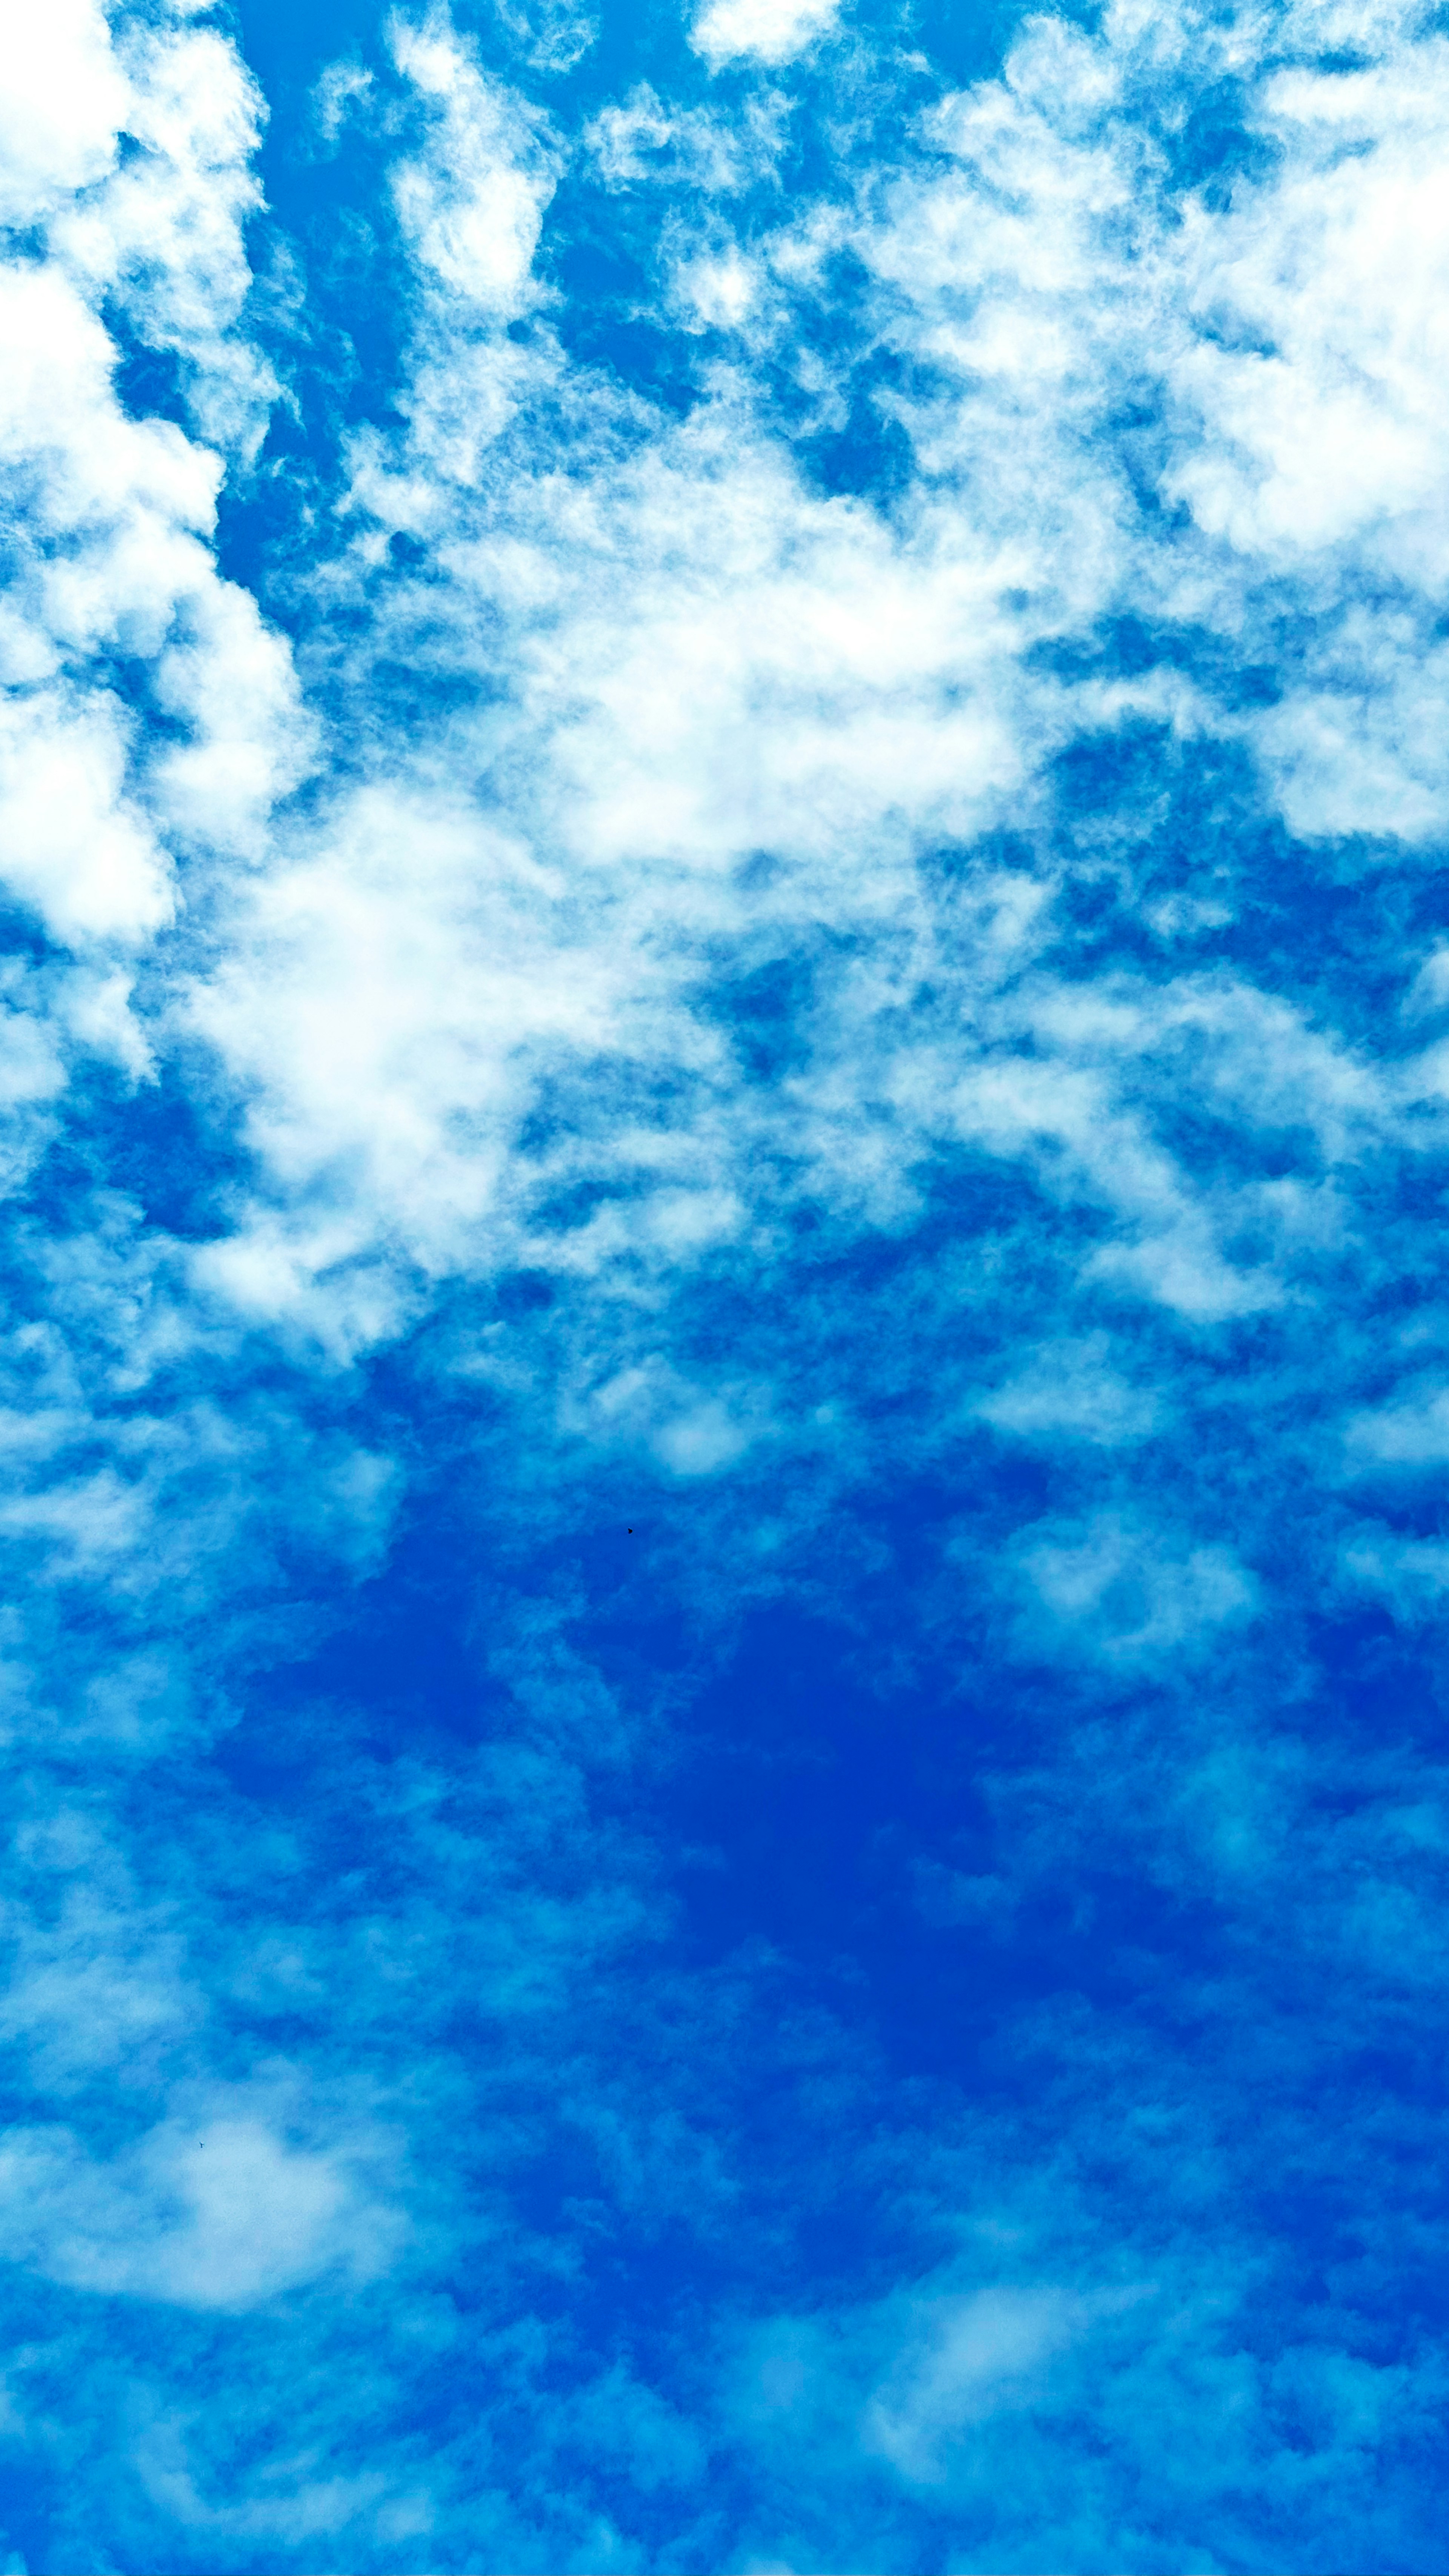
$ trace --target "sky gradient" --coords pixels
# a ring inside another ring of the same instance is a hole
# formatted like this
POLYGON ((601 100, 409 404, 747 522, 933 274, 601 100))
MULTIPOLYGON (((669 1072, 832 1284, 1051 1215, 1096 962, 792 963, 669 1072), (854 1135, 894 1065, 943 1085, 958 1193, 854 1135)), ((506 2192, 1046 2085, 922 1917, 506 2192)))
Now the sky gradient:
POLYGON ((1449 2570, 1444 2022, 1449 1406, 1449 42, 1432 10, 1160 0, 1048 15, 927 0, 491 0, 445 9, 54 1, 13 15, 0 91, 0 682, 3 1718, 0 2576, 829 2576, 1449 2570))

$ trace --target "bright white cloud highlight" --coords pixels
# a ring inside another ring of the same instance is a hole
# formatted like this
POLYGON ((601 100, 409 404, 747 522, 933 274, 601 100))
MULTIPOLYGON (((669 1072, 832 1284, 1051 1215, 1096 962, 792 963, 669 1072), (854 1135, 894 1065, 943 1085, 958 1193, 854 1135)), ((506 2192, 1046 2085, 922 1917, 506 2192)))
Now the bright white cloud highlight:
POLYGON ((689 42, 713 69, 745 58, 773 66, 794 60, 836 23, 839 0, 713 0, 692 23, 689 42))

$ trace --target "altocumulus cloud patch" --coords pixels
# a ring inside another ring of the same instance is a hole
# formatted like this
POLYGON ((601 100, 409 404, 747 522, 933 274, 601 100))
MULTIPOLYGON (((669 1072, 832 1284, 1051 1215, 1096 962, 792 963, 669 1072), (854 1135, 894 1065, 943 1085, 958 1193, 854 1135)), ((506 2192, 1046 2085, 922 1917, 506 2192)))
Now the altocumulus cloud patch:
POLYGON ((0 2552, 13 2570, 1420 2569, 1444 2566, 1442 2055, 1449 1129, 1446 43, 1432 14, 1393 6, 984 15, 744 0, 616 13, 569 5, 221 12, 67 2, 14 25, 0 110, 0 439, 6 477, 0 738, 6 1816, 0 2552))

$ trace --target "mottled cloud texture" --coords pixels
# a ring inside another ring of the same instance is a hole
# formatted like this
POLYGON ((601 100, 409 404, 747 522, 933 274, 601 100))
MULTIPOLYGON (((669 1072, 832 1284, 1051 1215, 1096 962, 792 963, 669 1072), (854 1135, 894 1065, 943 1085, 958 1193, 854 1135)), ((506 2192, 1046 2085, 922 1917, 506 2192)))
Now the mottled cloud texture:
POLYGON ((1449 1111, 1449 40, 1412 8, 1119 6, 1073 18, 730 0, 615 19, 561 1, 320 13, 60 0, 15 16, 0 91, 0 446, 6 488, 0 638, 3 1720, 7 1745, 0 2564, 14 2576, 441 2571, 1424 2571, 1445 2568, 1443 2054, 1449 1111))

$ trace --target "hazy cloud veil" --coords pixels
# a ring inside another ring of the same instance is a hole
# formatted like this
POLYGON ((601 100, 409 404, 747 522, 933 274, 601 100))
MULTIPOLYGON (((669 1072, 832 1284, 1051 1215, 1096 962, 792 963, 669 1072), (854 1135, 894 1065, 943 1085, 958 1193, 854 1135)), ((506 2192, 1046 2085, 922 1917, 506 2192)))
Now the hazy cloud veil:
POLYGON ((1120 5, 1063 16, 848 0, 476 0, 445 9, 57 0, 11 13, 0 93, 1 901, 6 1822, 0 2567, 44 2571, 1445 2569, 1448 2215, 1444 2176, 1449 1109, 1449 38, 1412 7, 1120 5))

